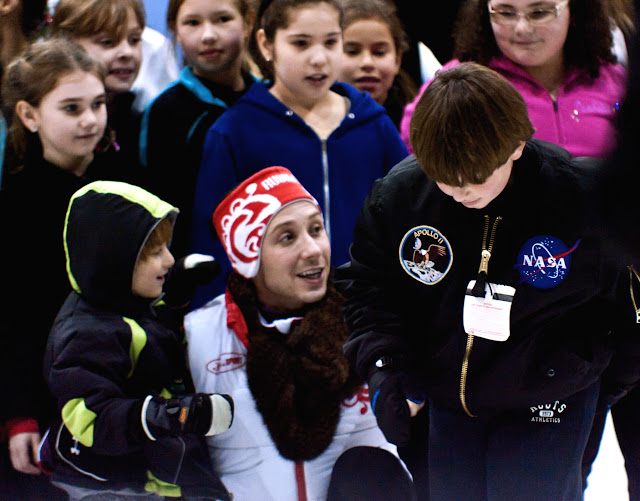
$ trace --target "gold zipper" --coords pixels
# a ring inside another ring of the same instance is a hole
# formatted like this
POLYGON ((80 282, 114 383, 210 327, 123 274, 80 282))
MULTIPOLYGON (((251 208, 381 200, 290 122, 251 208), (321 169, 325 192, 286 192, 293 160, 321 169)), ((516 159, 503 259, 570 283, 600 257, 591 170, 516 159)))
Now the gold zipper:
MULTIPOLYGON (((480 267, 478 271, 479 278, 482 273, 486 279, 488 272, 488 266, 494 244, 496 231, 498 224, 503 217, 497 216, 492 227, 488 245, 487 244, 487 238, 489 234, 489 225, 490 219, 489 215, 484 215, 485 220, 480 267)), ((476 417, 469 409, 466 402, 466 386, 468 371, 469 361, 474 339, 474 335, 468 334, 464 358, 462 364, 460 382, 459 395, 462 407, 466 414, 472 417, 476 417)), ((484 292, 484 284, 483 289, 484 292)))
POLYGON ((481 260, 480 266, 478 272, 488 274, 488 266, 494 244, 495 236, 498 224, 502 218, 501 216, 497 216, 494 222, 489 240, 489 244, 487 246, 487 240, 489 224, 490 219, 489 215, 485 215, 485 223, 482 247, 481 260))
POLYGON ((476 417, 467 407, 465 391, 466 387, 467 374, 470 354, 473 344, 474 336, 468 333, 466 348, 462 366, 460 382, 460 389, 459 393, 461 404, 466 414, 472 417, 476 417))
POLYGON ((630 274, 630 293, 632 302, 636 315, 636 323, 640 324, 640 308, 637 307, 634 291, 633 283, 634 279, 634 274, 636 279, 640 282, 640 277, 635 269, 633 265, 628 266, 630 274))

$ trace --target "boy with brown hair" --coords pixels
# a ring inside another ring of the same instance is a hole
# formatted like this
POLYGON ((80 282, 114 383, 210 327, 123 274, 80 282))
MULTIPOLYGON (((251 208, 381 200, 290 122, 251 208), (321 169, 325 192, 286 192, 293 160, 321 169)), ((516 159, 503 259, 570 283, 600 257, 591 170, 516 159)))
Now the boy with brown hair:
POLYGON ((580 463, 597 406, 611 405, 640 379, 640 331, 630 297, 628 261, 603 238, 603 221, 591 210, 595 173, 579 166, 564 149, 530 138, 533 131, 521 95, 497 73, 473 63, 466 63, 439 74, 427 89, 417 107, 411 129, 416 155, 400 163, 384 178, 376 182, 365 203, 355 229, 350 262, 336 275, 347 299, 344 311, 352 332, 344 351, 369 386, 377 422, 389 440, 401 446, 412 442, 410 420, 428 400, 430 500, 577 500, 582 498, 580 463))
POLYGON ((534 130, 528 117, 526 103, 509 82, 495 73, 488 73, 480 65, 468 65, 463 73, 465 79, 460 78, 460 73, 443 73, 430 89, 430 99, 423 101, 420 107, 416 109, 411 127, 411 139, 416 156, 425 174, 431 179, 444 184, 455 186, 482 184, 501 166, 505 164, 510 156, 532 137, 534 130), (475 99, 464 98, 469 94, 475 99), (489 90, 483 87, 490 84, 489 90))
POLYGON ((152 495, 176 497, 193 495, 216 499, 228 499, 228 493, 213 472, 203 437, 221 433, 232 424, 233 402, 229 395, 195 393, 188 373, 182 336, 159 321, 154 309, 163 296, 163 284, 175 261, 168 248, 178 210, 142 189, 125 183, 98 181, 79 189, 71 199, 65 222, 64 241, 68 274, 73 290, 58 314, 49 338, 45 360, 45 377, 58 406, 59 416, 50 430, 47 441, 54 465, 53 482, 68 492, 71 499, 89 498, 98 494, 123 499, 152 495))

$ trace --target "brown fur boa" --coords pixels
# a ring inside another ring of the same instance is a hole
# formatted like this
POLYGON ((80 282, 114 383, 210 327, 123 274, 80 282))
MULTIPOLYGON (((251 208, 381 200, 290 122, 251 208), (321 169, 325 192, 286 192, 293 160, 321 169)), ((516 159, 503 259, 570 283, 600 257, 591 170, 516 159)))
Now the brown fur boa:
POLYGON ((246 365, 248 384, 260 413, 273 441, 282 457, 294 461, 307 461, 319 456, 331 443, 340 417, 342 401, 355 393, 361 384, 343 353, 342 348, 348 336, 348 330, 343 318, 342 308, 343 298, 333 286, 330 279, 326 294, 322 300, 308 308, 301 321, 294 324, 289 335, 280 334, 277 330, 264 327, 259 320, 257 296, 253 283, 232 272, 228 282, 229 290, 247 322, 249 344, 246 365))

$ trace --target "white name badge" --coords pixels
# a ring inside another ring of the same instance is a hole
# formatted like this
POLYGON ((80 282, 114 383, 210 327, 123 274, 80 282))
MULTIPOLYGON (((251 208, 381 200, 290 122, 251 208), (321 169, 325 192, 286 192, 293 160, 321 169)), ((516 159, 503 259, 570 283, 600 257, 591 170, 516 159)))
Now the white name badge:
POLYGON ((466 333, 479 337, 495 341, 506 341, 510 334, 510 312, 515 290, 512 286, 489 283, 485 284, 485 297, 476 297, 471 293, 476 281, 470 280, 465 297, 463 311, 463 324, 466 333))

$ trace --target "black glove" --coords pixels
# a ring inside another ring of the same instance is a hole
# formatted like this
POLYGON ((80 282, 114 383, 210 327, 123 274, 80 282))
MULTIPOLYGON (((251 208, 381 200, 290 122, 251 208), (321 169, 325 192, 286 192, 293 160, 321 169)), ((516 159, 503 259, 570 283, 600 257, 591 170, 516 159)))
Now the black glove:
POLYGON ((369 377, 369 393, 373 410, 379 427, 388 441, 399 446, 408 445, 411 435, 410 411, 406 399, 412 400, 417 403, 425 402, 425 394, 416 389, 409 376, 401 370, 388 369, 386 370, 377 370, 369 377))
POLYGON ((200 254, 189 254, 176 262, 169 273, 164 289, 165 292, 164 299, 168 304, 175 306, 182 306, 188 303, 191 299, 197 286, 202 285, 206 285, 219 275, 221 271, 221 266, 212 256, 200 254))
POLYGON ((155 441, 157 437, 170 436, 176 437, 186 434, 193 434, 209 436, 221 433, 229 428, 232 424, 234 408, 233 400, 229 395, 198 393, 186 397, 167 400, 163 397, 150 395, 146 398, 142 407, 141 417, 143 430, 150 440, 155 441))

